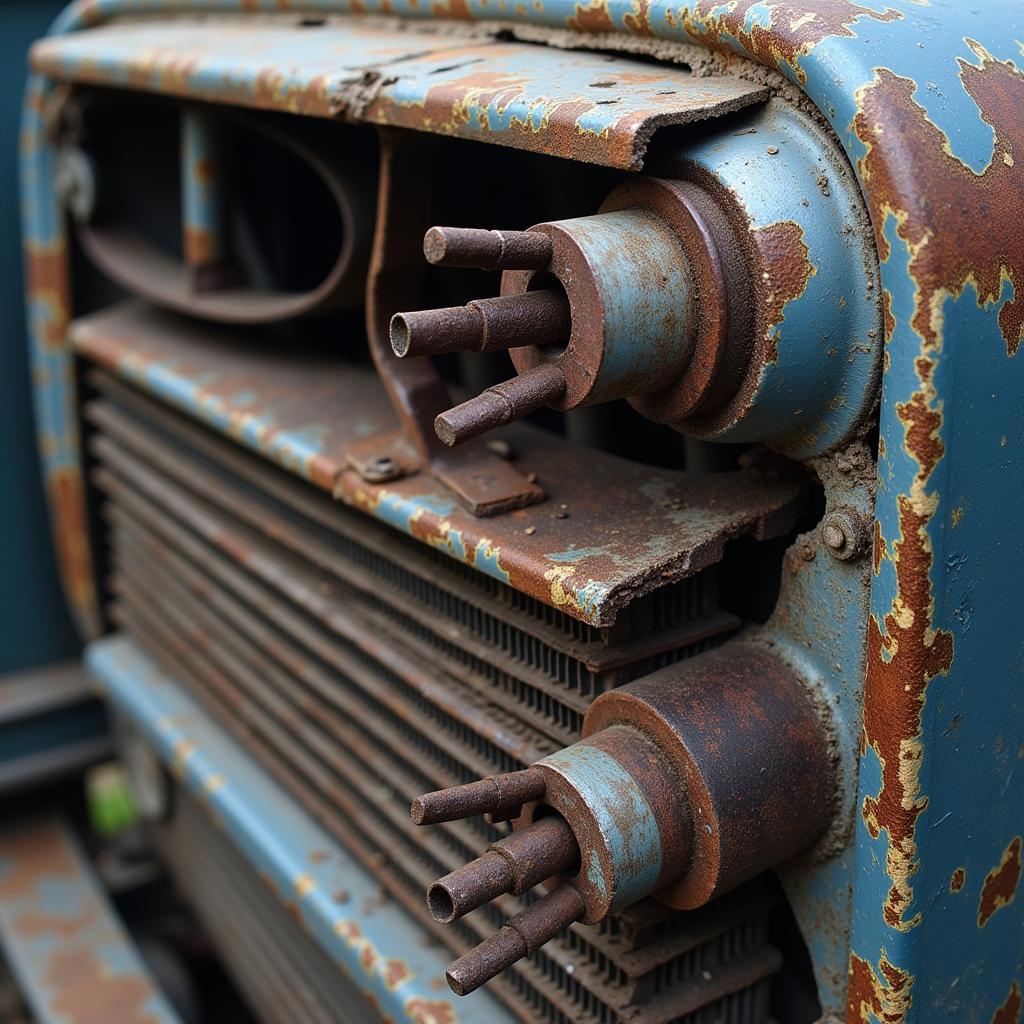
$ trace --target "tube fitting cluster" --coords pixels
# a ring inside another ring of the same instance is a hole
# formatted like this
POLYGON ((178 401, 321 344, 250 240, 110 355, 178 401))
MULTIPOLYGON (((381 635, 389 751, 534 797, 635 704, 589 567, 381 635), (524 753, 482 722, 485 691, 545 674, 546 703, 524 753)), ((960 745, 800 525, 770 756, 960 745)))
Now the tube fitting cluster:
POLYGON ((437 436, 453 446, 546 406, 561 410, 624 398, 649 419, 709 440, 764 442, 803 459, 846 442, 871 411, 877 391, 882 335, 876 257, 856 184, 832 141, 806 116, 775 100, 721 136, 710 135, 666 157, 652 175, 627 179, 608 196, 595 215, 541 223, 521 232, 435 226, 426 233, 423 254, 432 265, 501 270, 501 295, 452 308, 396 313, 391 324, 392 347, 403 358, 452 352, 508 350, 518 375, 437 416, 437 436))
POLYGON ((651 895, 674 908, 691 909, 810 846, 826 830, 834 808, 835 780, 824 729, 800 679, 773 654, 753 644, 733 644, 663 670, 600 697, 587 714, 581 740, 522 771, 423 796, 413 804, 413 820, 422 825, 485 813, 500 821, 515 815, 513 834, 494 843, 482 856, 431 885, 427 904, 435 919, 447 924, 504 893, 522 894, 543 882, 547 891, 485 942, 456 961, 447 972, 450 985, 458 995, 470 992, 574 923, 595 923, 651 895))

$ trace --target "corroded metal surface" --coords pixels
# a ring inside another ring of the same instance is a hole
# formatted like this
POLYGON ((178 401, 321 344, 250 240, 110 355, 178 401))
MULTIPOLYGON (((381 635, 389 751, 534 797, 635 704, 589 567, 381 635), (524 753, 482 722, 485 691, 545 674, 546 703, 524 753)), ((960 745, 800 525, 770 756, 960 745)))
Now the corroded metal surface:
POLYGON ((55 819, 46 818, 6 828, 0 836, 0 936, 4 953, 39 1024, 178 1024, 178 1017, 155 986, 67 828, 55 819))
MULTIPOLYGON (((966 32, 963 5, 947 2, 825 0, 816 4, 702 0, 677 6, 621 0, 551 1, 511 12, 473 2, 414 12, 422 16, 503 17, 594 32, 630 33, 699 43, 728 58, 739 54, 780 72, 801 87, 833 125, 865 189, 881 254, 886 308, 887 367, 882 409, 882 492, 879 500, 861 796, 870 800, 858 827, 859 869, 828 889, 827 903, 843 907, 856 876, 854 958, 849 961, 841 935, 847 923, 832 918, 816 927, 823 940, 817 966, 831 1012, 842 1012, 833 995, 851 978, 848 1018, 852 1023, 957 1020, 970 1013, 1003 1023, 1019 1015, 1024 962, 1019 898, 976 930, 981 885, 1014 836, 991 828, 1001 811, 1021 806, 1019 774, 1009 774, 1021 744, 1019 698, 1012 688, 1018 595, 1012 588, 1024 575, 1021 546, 1004 543, 1018 528, 1021 455, 1019 288, 1024 258, 1015 209, 1020 188, 1021 18, 1011 3, 974 7, 966 32), (970 935, 985 955, 966 976, 956 955, 925 956, 931 933, 970 935), (949 415, 952 405, 985 413, 985 418, 949 415), (963 750, 977 751, 970 774, 961 770, 963 750), (950 893, 932 902, 924 894, 950 893)), ((73 453, 67 364, 60 359, 60 330, 67 308, 60 231, 47 207, 48 154, 39 148, 42 83, 30 89, 25 186, 36 350, 44 452, 70 594, 88 623, 92 590, 81 526, 80 476, 73 453)), ((60 22, 61 31, 98 23, 129 11, 165 9, 161 0, 87 0, 60 22)), ((826 590, 814 606, 830 637, 842 630, 825 613, 842 605, 811 561, 804 576, 826 590)), ((853 647, 835 680, 849 714, 853 647)), ((324 0, 300 9, 330 13, 348 5, 324 0)), ((240 9, 242 1, 226 0, 219 8, 240 9)))
MULTIPOLYGON (((102 433, 90 446, 103 464, 95 479, 109 498, 104 517, 111 530, 113 617, 287 788, 292 799, 318 817, 402 905, 460 955, 524 907, 511 896, 442 928, 430 917, 422 895, 430 881, 446 874, 503 834, 484 821, 443 823, 426 834, 409 819, 408 806, 415 794, 519 767, 558 748, 544 733, 577 736, 578 723, 567 728, 566 701, 586 706, 617 678, 578 672, 573 651, 584 652, 596 631, 509 591, 373 521, 318 494, 163 407, 96 373, 88 375, 110 398, 91 404, 86 412, 102 433), (240 461, 250 465, 249 487, 239 488, 240 461)), ((764 892, 682 918, 638 908, 634 921, 572 933, 495 983, 502 998, 531 1022, 537 1006, 569 1016, 594 1000, 609 1013, 630 1015, 640 1024, 660 1024, 720 999, 730 1007, 762 1004, 778 958, 763 930, 764 892)), ((533 792, 529 778, 513 777, 518 786, 486 786, 504 817, 533 792)), ((693 615, 678 603, 655 614, 645 628, 693 615)), ((625 635, 613 658, 663 638, 625 635)))
MULTIPOLYGON (((609 194, 596 214, 534 225, 528 233, 547 238, 550 260, 530 269, 505 271, 500 302, 555 300, 557 282, 569 307, 569 324, 544 331, 538 317, 536 339, 507 345, 520 375, 439 416, 438 435, 451 445, 533 411, 542 403, 563 410, 624 397, 646 417, 698 437, 768 444, 800 460, 838 449, 865 429, 877 402, 882 352, 882 323, 877 263, 861 199, 844 158, 818 125, 786 104, 774 101, 731 120, 728 132, 712 133, 674 149, 658 162, 654 175, 629 179, 609 194)), ((432 346, 415 342, 421 326, 463 351, 483 351, 481 303, 462 308, 401 315, 393 321, 393 345, 400 356, 428 353, 432 346)))
POLYGON ((409 464, 409 469, 424 468, 451 491, 475 515, 488 515, 533 504, 544 498, 544 491, 507 461, 499 458, 480 443, 466 445, 457 453, 448 453, 430 428, 434 415, 450 404, 447 385, 430 360, 401 361, 389 345, 389 321, 408 296, 417 296, 425 289, 421 265, 415 261, 416 243, 429 223, 432 186, 441 172, 439 147, 424 144, 413 134, 388 130, 380 133, 381 148, 376 230, 366 297, 366 320, 369 346, 375 367, 401 423, 406 448, 411 448, 417 461, 409 464))
POLYGON ((263 109, 280 109, 317 117, 344 118, 464 137, 629 169, 641 167, 648 140, 657 128, 710 118, 765 98, 766 88, 728 76, 701 78, 682 68, 665 68, 582 53, 567 53, 520 44, 411 33, 354 24, 332 24, 310 30, 293 21, 276 24, 212 20, 199 23, 113 25, 40 42, 32 51, 33 69, 54 79, 119 86, 263 109))
POLYGON ((112 638, 92 644, 87 657, 90 668, 114 704, 141 728, 158 754, 182 784, 204 804, 257 873, 263 877, 279 899, 360 988, 365 997, 394 1019, 424 1024, 429 1021, 491 1022, 511 1019, 492 998, 482 994, 455 1009, 434 983, 443 976, 443 963, 422 932, 394 903, 381 903, 379 885, 292 799, 284 793, 188 696, 128 639, 112 638))
MULTIPOLYGON (((783 863, 815 842, 826 831, 834 810, 836 786, 824 727, 797 674, 762 647, 733 642, 602 695, 589 710, 580 741, 537 762, 546 782, 544 792, 518 819, 514 835, 529 841, 532 868, 550 868, 533 881, 549 876, 560 899, 535 934, 539 945, 577 919, 592 924, 651 895, 670 906, 692 910, 761 872, 783 863), (550 834, 537 835, 552 814, 558 816, 550 834), (535 839, 547 844, 546 857, 533 850, 535 839), (578 858, 579 872, 567 870, 578 858)), ((447 923, 457 918, 464 900, 468 910, 513 887, 514 880, 489 853, 434 883, 427 894, 435 919, 447 923)), ((504 928, 448 969, 449 982, 456 993, 470 991, 537 948, 513 919, 511 933, 504 928)), ((412 805, 457 806, 465 790, 427 795, 412 805)), ((471 783, 468 791, 475 796, 480 783, 471 783)))
POLYGON ((343 452, 348 443, 395 427, 386 401, 372 378, 333 360, 302 360, 289 353, 265 352, 237 360, 237 336, 198 327, 131 304, 77 321, 71 331, 78 351, 153 394, 364 511, 438 550, 594 626, 611 624, 621 608, 642 594, 718 562, 727 539, 750 532, 763 537, 785 532, 799 508, 800 482, 777 474, 771 467, 698 477, 641 466, 592 451, 581 461, 577 448, 543 434, 525 430, 514 438, 519 469, 536 475, 550 496, 546 505, 512 512, 495 520, 480 520, 460 507, 453 495, 424 473, 373 486, 347 467, 343 452))

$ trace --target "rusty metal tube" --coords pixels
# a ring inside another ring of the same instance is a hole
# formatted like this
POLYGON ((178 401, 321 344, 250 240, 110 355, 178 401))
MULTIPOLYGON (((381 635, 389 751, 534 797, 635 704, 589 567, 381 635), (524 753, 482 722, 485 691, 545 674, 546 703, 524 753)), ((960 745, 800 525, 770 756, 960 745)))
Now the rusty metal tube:
POLYGON ((551 876, 563 873, 575 867, 579 859, 579 850, 573 832, 563 819, 557 816, 549 816, 492 844, 487 853, 436 881, 428 890, 427 903, 433 917, 441 923, 450 923, 504 893, 519 895, 551 876))
POLYGON ((416 825, 430 825, 474 816, 544 798, 546 783, 544 772, 536 767, 499 776, 490 776, 475 782, 422 795, 413 802, 410 813, 416 825))
POLYGON ((461 996, 467 995, 521 959, 529 955, 583 915, 584 907, 583 899, 574 887, 566 885, 555 890, 509 920, 501 930, 451 964, 446 972, 446 978, 452 991, 461 996))
POLYGON ((470 228, 433 227, 425 233, 423 249, 426 260, 433 265, 491 270, 520 269, 524 270, 543 269, 551 261, 552 251, 550 240, 538 233, 527 231, 504 231, 470 228))
POLYGON ((390 322, 390 338, 393 351, 401 358, 438 355, 461 351, 483 353, 530 345, 547 346, 552 345, 565 346, 571 333, 571 311, 565 293, 558 289, 545 289, 516 295, 475 300, 464 306, 395 314, 390 322))
POLYGON ((439 415, 435 421, 435 430, 440 440, 451 448, 496 427, 506 425, 556 400, 563 394, 566 384, 562 368, 552 363, 543 363, 514 378, 488 388, 478 396, 439 415))

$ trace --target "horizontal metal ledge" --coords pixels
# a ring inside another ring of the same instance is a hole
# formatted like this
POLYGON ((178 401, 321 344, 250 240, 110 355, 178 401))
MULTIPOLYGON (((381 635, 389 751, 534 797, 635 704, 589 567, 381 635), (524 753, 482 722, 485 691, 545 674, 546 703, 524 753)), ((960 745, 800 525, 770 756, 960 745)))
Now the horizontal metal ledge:
POLYGON ((23 994, 39 1024, 113 1024, 178 1024, 179 1018, 150 979, 142 961, 69 830, 55 818, 47 817, 14 825, 0 833, 0 941, 23 994))
POLYGON ((111 748, 103 706, 96 696, 80 660, 0 676, 0 797, 74 773, 109 756, 111 748))
POLYGON ((717 116, 766 99, 766 87, 731 76, 700 77, 684 68, 663 68, 629 59, 520 43, 425 32, 350 17, 304 27, 298 18, 271 20, 221 17, 192 21, 116 23, 43 40, 32 47, 32 68, 54 79, 136 89, 213 102, 400 127, 479 140, 623 169, 640 169, 649 139, 657 129, 717 116))
POLYGON ((280 789, 198 706, 127 637, 115 636, 91 643, 86 654, 87 665, 112 703, 141 729, 180 784, 196 795, 229 839, 325 951, 379 1008, 382 1017, 417 1022, 457 1020, 462 1024, 500 1024, 514 1020, 490 995, 481 992, 461 1000, 447 993, 443 954, 425 932, 393 903, 380 904, 380 885, 280 789), (342 904, 335 898, 340 891, 347 895, 342 904))
POLYGON ((398 426, 378 380, 371 374, 336 359, 258 344, 254 333, 213 328, 135 303, 126 303, 75 321, 70 334, 78 352, 152 395, 358 509, 461 562, 592 626, 608 626, 636 598, 719 562, 727 541, 740 535, 775 536, 790 529, 798 512, 802 486, 797 478, 773 469, 700 475, 657 469, 573 445, 545 432, 523 426, 507 431, 520 472, 536 474, 549 499, 543 504, 483 520, 471 515, 443 485, 424 472, 379 485, 367 483, 346 465, 345 447, 394 430, 398 426))

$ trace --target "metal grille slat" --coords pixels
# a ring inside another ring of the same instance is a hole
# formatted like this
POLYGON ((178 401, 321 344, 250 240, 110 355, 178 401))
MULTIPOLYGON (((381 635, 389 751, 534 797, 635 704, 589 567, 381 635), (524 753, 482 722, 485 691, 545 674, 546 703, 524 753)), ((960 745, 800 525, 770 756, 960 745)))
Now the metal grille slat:
MULTIPOLYGON (((713 605, 713 584, 679 588, 636 617, 637 627, 687 637, 689 644, 665 651, 630 640, 628 620, 611 630, 591 630, 581 642, 542 606, 493 581, 480 583, 444 556, 443 572, 429 558, 386 571, 379 566, 406 558, 395 542, 390 553, 362 543, 363 520, 334 529, 335 509, 304 507, 322 503, 290 479, 271 507, 260 490, 268 473, 247 466, 251 456, 232 452, 216 476, 225 443, 212 437, 193 447, 194 427, 137 395, 122 403, 111 380, 107 398, 90 404, 89 419, 98 427, 88 446, 99 464, 93 475, 107 499, 104 512, 112 558, 113 617, 177 677, 289 792, 379 878, 391 895, 451 949, 461 953, 535 896, 502 900, 449 927, 438 927, 428 916, 422 895, 429 882, 475 855, 499 832, 477 819, 425 831, 411 825, 407 805, 418 792, 521 767, 576 737, 582 712, 599 692, 662 660, 685 656, 724 636, 713 605), (594 671, 584 656, 611 668, 594 671)), ((496 991, 523 1020, 555 1024, 765 1024, 769 975, 779 966, 764 924, 769 901, 753 892, 686 916, 640 909, 591 929, 578 926, 496 981, 496 991)))

